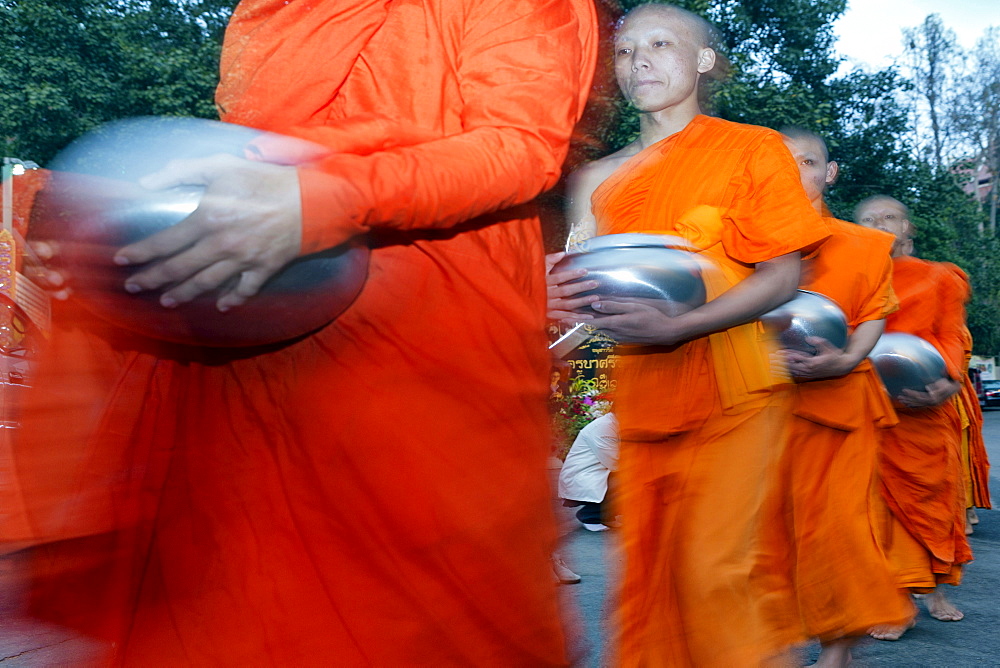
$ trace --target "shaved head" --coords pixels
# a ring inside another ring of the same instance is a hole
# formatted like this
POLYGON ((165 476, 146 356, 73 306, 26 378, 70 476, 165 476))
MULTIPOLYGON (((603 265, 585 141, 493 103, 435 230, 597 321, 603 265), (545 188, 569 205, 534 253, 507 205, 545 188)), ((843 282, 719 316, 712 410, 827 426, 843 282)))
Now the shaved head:
POLYGON ((802 185, 814 208, 823 215, 829 215, 823 200, 827 187, 835 183, 839 172, 839 164, 830 160, 825 140, 817 134, 800 127, 786 126, 780 130, 784 142, 796 163, 802 185))
POLYGON ((877 207, 881 208, 886 205, 893 207, 901 213, 903 218, 908 224, 908 228, 912 230, 912 224, 909 220, 910 216, 908 207, 895 198, 884 194, 879 194, 867 198, 858 203, 854 211, 855 222, 861 224, 860 219, 864 213, 870 209, 877 207))
MULTIPOLYGON (((706 81, 720 82, 726 79, 731 71, 731 64, 722 51, 723 40, 720 31, 702 16, 672 4, 661 2, 652 2, 634 7, 617 22, 616 33, 626 25, 645 18, 658 19, 669 25, 682 25, 681 29, 688 37, 694 47, 711 49, 714 53, 714 64, 711 69, 702 73, 706 81)), ((707 102, 710 95, 708 88, 702 88, 702 103, 707 102)))
POLYGON ((909 218, 909 210, 899 200, 887 195, 877 195, 865 199, 857 205, 854 213, 855 221, 859 225, 891 233, 895 236, 892 251, 892 257, 912 255, 913 251, 913 237, 916 231, 909 218))
POLYGON ((636 6, 620 19, 617 26, 619 29, 629 18, 637 18, 642 15, 655 14, 674 19, 681 19, 686 25, 698 47, 717 49, 718 43, 718 31, 704 18, 694 13, 671 4, 654 2, 636 6))
POLYGON ((778 131, 792 141, 806 141, 815 142, 822 150, 824 161, 829 162, 829 151, 826 143, 823 137, 818 134, 804 128, 797 126, 785 126, 778 131))

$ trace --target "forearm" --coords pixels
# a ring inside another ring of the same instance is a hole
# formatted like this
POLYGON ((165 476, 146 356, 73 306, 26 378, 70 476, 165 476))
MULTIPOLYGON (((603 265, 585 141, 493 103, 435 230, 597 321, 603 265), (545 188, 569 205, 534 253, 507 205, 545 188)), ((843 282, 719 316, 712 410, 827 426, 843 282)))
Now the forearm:
POLYGON ((884 330, 885 320, 871 320, 859 324, 849 338, 847 346, 842 357, 844 369, 844 373, 852 371, 864 360, 874 347, 884 330))
POLYGON ((800 253, 791 253, 756 265, 754 273, 715 299, 698 308, 673 319, 683 332, 683 339, 688 340, 752 321, 794 297, 800 274, 800 253))
POLYGON ((341 155, 332 157, 313 168, 300 169, 303 211, 303 252, 312 252, 337 244, 345 225, 358 234, 371 227, 390 227, 398 229, 449 227, 482 215, 528 201, 557 181, 565 146, 550 146, 523 132, 510 129, 481 128, 475 131, 415 146, 395 149, 367 156, 341 155))

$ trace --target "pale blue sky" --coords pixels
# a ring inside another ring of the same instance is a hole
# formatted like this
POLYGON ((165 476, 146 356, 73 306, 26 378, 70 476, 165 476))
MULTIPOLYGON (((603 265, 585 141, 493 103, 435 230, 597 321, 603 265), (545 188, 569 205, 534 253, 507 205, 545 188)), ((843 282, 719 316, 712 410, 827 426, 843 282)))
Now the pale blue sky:
POLYGON ((839 38, 836 49, 853 63, 862 63, 877 68, 890 65, 903 53, 902 28, 919 26, 928 14, 939 13, 946 27, 955 32, 961 47, 968 49, 972 48, 987 26, 1000 26, 1000 0, 849 0, 847 12, 833 27, 839 38))

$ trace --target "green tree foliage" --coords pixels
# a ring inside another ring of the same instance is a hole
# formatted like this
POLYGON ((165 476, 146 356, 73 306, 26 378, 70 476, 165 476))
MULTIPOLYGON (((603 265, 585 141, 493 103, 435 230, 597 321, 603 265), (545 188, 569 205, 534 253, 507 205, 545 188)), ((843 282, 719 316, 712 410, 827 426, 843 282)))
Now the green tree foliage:
POLYGON ((69 141, 104 121, 148 114, 216 116, 212 100, 217 79, 218 59, 221 35, 235 0, 0 0, 0 153, 44 163, 69 141))

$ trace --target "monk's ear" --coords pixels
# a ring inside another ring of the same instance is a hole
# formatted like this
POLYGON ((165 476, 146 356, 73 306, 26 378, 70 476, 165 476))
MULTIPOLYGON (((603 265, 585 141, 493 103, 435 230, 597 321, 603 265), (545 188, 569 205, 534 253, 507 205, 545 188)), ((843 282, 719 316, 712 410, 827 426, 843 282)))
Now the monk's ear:
POLYGON ((839 164, 835 161, 828 161, 826 169, 826 176, 825 181, 826 185, 831 185, 835 183, 839 174, 839 164))
POLYGON ((716 53, 713 49, 705 47, 699 51, 698 60, 698 65, 697 69, 698 73, 703 74, 710 72, 714 68, 716 61, 716 53))
POLYGON ((913 240, 915 231, 915 227, 908 219, 904 219, 905 226, 903 232, 905 235, 906 239, 904 243, 905 246, 912 250, 913 244, 913 240))

